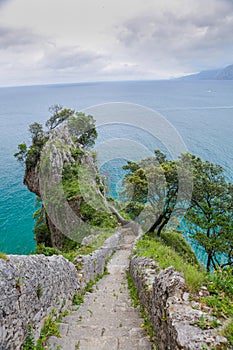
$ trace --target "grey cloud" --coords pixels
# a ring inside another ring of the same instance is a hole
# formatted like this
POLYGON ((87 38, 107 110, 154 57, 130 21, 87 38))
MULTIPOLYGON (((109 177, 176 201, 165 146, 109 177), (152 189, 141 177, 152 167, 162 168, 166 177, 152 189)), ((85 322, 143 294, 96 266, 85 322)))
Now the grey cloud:
POLYGON ((99 68, 99 69, 104 68, 108 61, 108 57, 99 54, 94 52, 84 50, 78 47, 69 46, 71 47, 61 47, 59 48, 55 47, 46 53, 40 64, 46 68, 54 70, 61 70, 65 71, 65 70, 69 71, 78 70, 93 70, 99 68))
POLYGON ((32 45, 44 39, 33 33, 26 29, 20 28, 20 29, 4 27, 5 26, 0 26, 0 49, 19 48, 17 47, 32 45))
POLYGON ((6 4, 6 3, 12 1, 10 0, 0 0, 0 7, 6 4))
MULTIPOLYGON (((203 11, 191 11, 185 14, 170 12, 159 12, 152 15, 142 15, 127 21, 118 28, 118 40, 126 52, 134 53, 138 57, 143 57, 149 61, 153 59, 160 60, 166 59, 170 62, 172 54, 175 61, 182 63, 190 61, 198 54, 198 61, 205 60, 206 56, 212 53, 216 54, 216 60, 222 49, 227 46, 231 46, 231 56, 233 53, 233 1, 222 1, 222 6, 219 6, 219 1, 213 0, 213 4, 217 5, 210 8, 206 7, 203 11)), ((213 55, 212 59, 214 63, 213 55)))

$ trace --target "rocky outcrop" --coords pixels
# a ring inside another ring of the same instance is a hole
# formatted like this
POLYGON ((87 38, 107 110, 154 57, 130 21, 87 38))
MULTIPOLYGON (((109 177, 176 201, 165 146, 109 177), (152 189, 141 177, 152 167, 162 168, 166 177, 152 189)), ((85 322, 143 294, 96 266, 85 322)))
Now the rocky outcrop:
POLYGON ((33 324, 36 339, 42 327, 45 317, 49 315, 54 308, 57 312, 70 306, 72 298, 76 290, 81 286, 77 276, 77 272, 74 265, 61 256, 56 256, 46 257, 42 255, 22 256, 17 256, 9 255, 6 260, 0 259, 0 350, 16 350, 20 349, 25 339, 28 325, 33 324))
POLYGON ((36 165, 35 167, 32 167, 25 172, 24 180, 23 182, 26 187, 27 185, 27 187, 30 191, 34 193, 38 196, 40 196, 39 181, 38 173, 36 165))
POLYGON ((222 349, 230 349, 227 339, 220 335, 216 329, 209 329, 203 330, 194 324, 202 317, 212 319, 207 310, 205 312, 200 309, 195 309, 196 305, 193 305, 193 302, 189 300, 189 294, 183 276, 172 267, 160 271, 157 264, 154 260, 148 258, 132 256, 130 263, 130 273, 139 294, 139 299, 143 306, 148 317, 152 323, 155 333, 157 345, 159 350, 176 350, 181 349, 185 350, 222 349))
MULTIPOLYGON (((104 195, 104 187, 101 176, 99 176, 95 159, 95 154, 91 151, 84 150, 83 146, 79 144, 75 144, 69 132, 67 121, 46 133, 46 141, 35 164, 26 169, 24 179, 24 183, 30 191, 41 197, 43 210, 45 214, 44 220, 49 228, 51 245, 57 249, 62 250, 67 238, 74 240, 78 243, 81 243, 79 237, 74 237, 74 232, 78 232, 79 227, 85 223, 86 218, 83 218, 80 208, 81 202, 86 202, 95 209, 110 213, 106 199, 104 195), (80 192, 78 196, 67 199, 62 183, 63 171, 76 163, 78 163, 79 173, 77 176, 77 189, 79 186, 80 192), (87 191, 87 186, 90 191, 87 191)), ((84 235, 89 235, 92 227, 90 227, 84 235)))

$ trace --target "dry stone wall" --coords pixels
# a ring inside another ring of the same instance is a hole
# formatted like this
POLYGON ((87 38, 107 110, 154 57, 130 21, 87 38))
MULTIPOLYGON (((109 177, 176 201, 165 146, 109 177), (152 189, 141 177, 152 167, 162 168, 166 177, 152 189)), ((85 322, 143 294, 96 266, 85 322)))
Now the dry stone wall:
POLYGON ((92 253, 88 255, 83 255, 79 256, 75 259, 75 263, 77 268, 79 272, 78 276, 81 284, 81 291, 83 291, 85 287, 90 280, 94 281, 98 276, 103 274, 106 263, 106 261, 119 247, 121 234, 119 229, 115 234, 108 238, 103 245, 103 246, 96 250, 92 253))
POLYGON ((0 350, 18 350, 22 348, 27 332, 27 327, 29 324, 33 325, 35 337, 37 339, 46 317, 54 310, 56 310, 57 315, 71 306, 74 293, 77 291, 81 293, 90 280, 94 280, 99 275, 103 274, 106 261, 119 246, 121 233, 118 230, 114 235, 107 239, 102 247, 98 249, 91 254, 83 256, 76 257, 76 266, 61 256, 54 255, 50 257, 39 255, 24 256, 8 255, 6 260, 0 258, 0 350))
POLYGON ((43 324, 44 318, 50 314, 53 309, 60 310, 63 306, 68 307, 76 290, 80 283, 77 276, 77 272, 74 265, 61 256, 56 256, 46 257, 43 255, 21 256, 8 255, 7 260, 0 259, 0 350, 15 350, 19 349, 24 341, 27 330, 27 325, 32 324, 38 337, 39 332, 43 324))
POLYGON ((132 256, 130 263, 130 273, 133 280, 134 284, 138 291, 140 300, 148 317, 152 323, 155 334, 157 345, 159 350, 176 350, 180 349, 187 350, 197 350, 210 349, 227 350, 232 349, 227 342, 227 339, 218 334, 218 331, 213 329, 203 330, 194 325, 195 321, 199 320, 201 315, 205 317, 211 317, 208 313, 204 313, 200 310, 194 309, 192 303, 189 299, 189 294, 183 276, 172 267, 162 270, 158 269, 158 265, 154 260, 144 257, 140 257, 132 256))

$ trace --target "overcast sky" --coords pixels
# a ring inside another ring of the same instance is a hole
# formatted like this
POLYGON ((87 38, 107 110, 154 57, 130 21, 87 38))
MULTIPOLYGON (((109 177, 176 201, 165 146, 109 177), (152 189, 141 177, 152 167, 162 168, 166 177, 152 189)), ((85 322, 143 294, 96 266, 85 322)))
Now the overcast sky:
POLYGON ((175 77, 207 69, 222 67, 233 63, 233 0, 0 0, 0 86, 92 81, 105 80, 151 79, 161 79, 175 77))

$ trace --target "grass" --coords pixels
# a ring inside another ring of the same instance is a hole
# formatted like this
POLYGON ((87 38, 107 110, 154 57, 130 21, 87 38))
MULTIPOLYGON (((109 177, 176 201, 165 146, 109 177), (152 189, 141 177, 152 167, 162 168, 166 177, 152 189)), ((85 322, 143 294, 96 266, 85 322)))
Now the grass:
POLYGON ((34 344, 35 342, 33 332, 33 327, 30 323, 27 328, 27 335, 24 343, 23 346, 22 350, 32 350, 36 349, 34 344))
POLYGON ((161 269, 168 268, 166 267, 173 266, 178 271, 184 274, 185 281, 190 292, 194 292, 200 289, 206 280, 206 272, 202 270, 199 265, 191 264, 187 263, 183 257, 181 256, 170 247, 165 245, 158 241, 144 235, 144 238, 138 241, 136 245, 136 254, 139 256, 145 256, 153 259, 157 261, 161 269))
POLYGON ((186 241, 182 233, 174 230, 169 229, 164 232, 161 233, 161 237, 160 239, 158 238, 159 241, 170 247, 177 253, 187 262, 191 264, 199 265, 198 259, 197 258, 194 252, 191 247, 186 241))
POLYGON ((72 300, 72 304, 77 306, 81 305, 84 301, 84 297, 83 295, 76 292, 75 292, 73 297, 72 300))
POLYGON ((54 318, 55 311, 54 310, 48 318, 46 318, 46 319, 43 327, 41 331, 40 336, 36 344, 36 350, 43 350, 47 348, 45 348, 46 342, 46 340, 51 336, 61 337, 59 329, 59 325, 54 318))
POLYGON ((35 345, 33 328, 32 324, 28 325, 27 334, 25 341, 23 345, 22 350, 45 350, 48 348, 46 344, 47 339, 51 336, 54 336, 61 337, 59 329, 59 324, 58 324, 56 319, 54 319, 55 314, 55 310, 53 310, 49 317, 48 316, 45 320, 44 325, 41 330, 39 339, 37 341, 35 345))
POLYGON ((209 307, 211 307, 213 316, 226 318, 229 317, 233 318, 233 268, 226 268, 224 269, 219 269, 209 274, 209 277, 207 287, 210 295, 202 299, 209 307))

